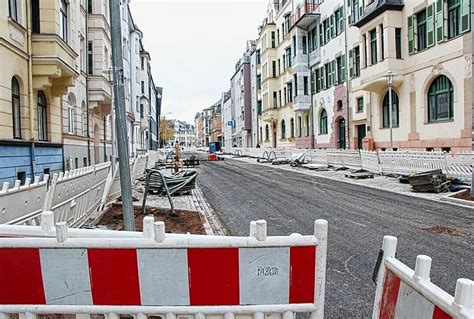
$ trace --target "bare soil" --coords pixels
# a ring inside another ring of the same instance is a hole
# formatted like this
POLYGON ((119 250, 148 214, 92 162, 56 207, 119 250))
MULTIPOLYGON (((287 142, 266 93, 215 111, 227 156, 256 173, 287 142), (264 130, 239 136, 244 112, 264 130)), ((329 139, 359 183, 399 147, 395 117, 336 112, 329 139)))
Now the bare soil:
POLYGON ((444 234, 454 236, 461 236, 463 237, 471 235, 465 231, 461 229, 457 228, 442 226, 435 226, 433 227, 423 228, 424 231, 426 231, 439 234, 444 234))
MULTIPOLYGON (((188 233, 205 235, 206 234, 199 212, 188 210, 175 210, 176 217, 166 217, 170 213, 170 209, 147 208, 145 216, 142 213, 142 209, 139 207, 134 207, 135 215, 135 227, 137 231, 142 231, 143 227, 143 218, 146 216, 154 216, 156 221, 165 221, 165 228, 167 233, 173 233, 184 234, 188 233)), ((102 225, 114 230, 124 230, 122 210, 122 206, 119 204, 113 204, 105 212, 97 225, 102 225)))
POLYGON ((470 193, 469 190, 465 190, 465 191, 459 193, 451 196, 453 198, 461 199, 463 200, 474 201, 474 197, 470 197, 470 193))

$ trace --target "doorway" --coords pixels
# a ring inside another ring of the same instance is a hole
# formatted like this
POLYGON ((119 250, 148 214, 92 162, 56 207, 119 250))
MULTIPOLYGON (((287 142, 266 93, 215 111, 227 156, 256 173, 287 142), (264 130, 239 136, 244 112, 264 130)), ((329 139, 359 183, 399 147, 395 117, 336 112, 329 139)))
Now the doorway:
POLYGON ((345 120, 344 118, 340 118, 338 125, 338 148, 341 149, 346 149, 346 135, 345 120))
POLYGON ((364 124, 362 125, 357 125, 357 133, 358 149, 363 149, 363 140, 366 136, 366 125, 364 124))
POLYGON ((277 147, 277 126, 276 122, 273 122, 272 125, 272 147, 275 148, 277 147))

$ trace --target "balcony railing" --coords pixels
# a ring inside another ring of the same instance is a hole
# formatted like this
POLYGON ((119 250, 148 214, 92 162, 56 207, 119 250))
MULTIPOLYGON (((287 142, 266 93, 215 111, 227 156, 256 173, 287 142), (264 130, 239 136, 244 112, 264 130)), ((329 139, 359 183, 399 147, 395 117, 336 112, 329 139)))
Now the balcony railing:
POLYGON ((292 29, 296 25, 303 28, 306 28, 316 20, 317 14, 317 10, 320 4, 309 3, 311 2, 306 2, 296 8, 294 14, 290 18, 289 25, 289 29, 292 29))

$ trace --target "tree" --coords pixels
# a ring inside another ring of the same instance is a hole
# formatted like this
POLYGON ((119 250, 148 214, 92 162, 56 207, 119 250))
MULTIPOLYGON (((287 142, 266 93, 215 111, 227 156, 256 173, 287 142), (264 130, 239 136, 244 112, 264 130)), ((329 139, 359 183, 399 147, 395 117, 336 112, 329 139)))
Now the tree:
POLYGON ((160 119, 160 126, 159 124, 160 132, 160 144, 163 148, 166 142, 166 141, 173 140, 174 138, 174 130, 172 124, 172 122, 164 117, 163 117, 161 118, 160 119))

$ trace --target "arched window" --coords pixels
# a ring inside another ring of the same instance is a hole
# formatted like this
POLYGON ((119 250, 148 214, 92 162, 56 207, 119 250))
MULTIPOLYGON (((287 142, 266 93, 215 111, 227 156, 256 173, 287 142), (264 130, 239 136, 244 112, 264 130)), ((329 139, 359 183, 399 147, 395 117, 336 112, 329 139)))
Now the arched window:
POLYGON ((75 98, 73 94, 68 95, 67 110, 68 119, 67 117, 68 128, 68 133, 73 134, 77 133, 76 132, 75 121, 75 109, 76 103, 75 98))
POLYGON ((309 115, 307 115, 305 116, 306 128, 306 136, 309 136, 310 134, 310 126, 309 115))
POLYGON ((88 123, 87 122, 87 111, 86 106, 84 101, 83 101, 81 106, 81 110, 82 132, 83 136, 87 136, 88 123))
POLYGON ((320 134, 323 135, 328 134, 328 126, 327 113, 325 109, 322 109, 321 114, 320 112, 319 126, 320 134))
POLYGON ((261 126, 260 128, 260 140, 264 139, 263 138, 263 130, 261 126))
POLYGON ((285 139, 286 137, 286 129, 285 122, 283 119, 281 122, 281 139, 285 139))
POLYGON ((450 80, 445 76, 441 75, 434 80, 429 89, 428 96, 428 118, 429 122, 433 122, 447 120, 452 120, 454 116, 454 89, 452 84, 450 80))
POLYGON ((265 141, 269 141, 269 128, 268 123, 265 128, 265 141))
POLYGON ((298 137, 302 137, 302 119, 300 115, 298 118, 298 137))
POLYGON ((19 84, 16 78, 14 77, 13 77, 11 82, 12 102, 12 107, 13 129, 13 137, 19 139, 21 138, 21 125, 20 102, 20 89, 19 84))
POLYGON ((39 140, 47 140, 47 109, 46 98, 43 92, 44 91, 38 91, 37 101, 38 115, 38 136, 39 140))
MULTIPOLYGON (((398 127, 399 123, 399 100, 398 96, 396 92, 392 90, 392 126, 394 127, 398 127)), ((387 92, 384 98, 383 103, 383 108, 382 112, 383 118, 383 128, 387 128, 390 127, 389 114, 389 93, 387 92)))
POLYGON ((294 120, 295 119, 291 118, 290 123, 290 131, 291 129, 290 134, 291 138, 294 138, 294 120))

